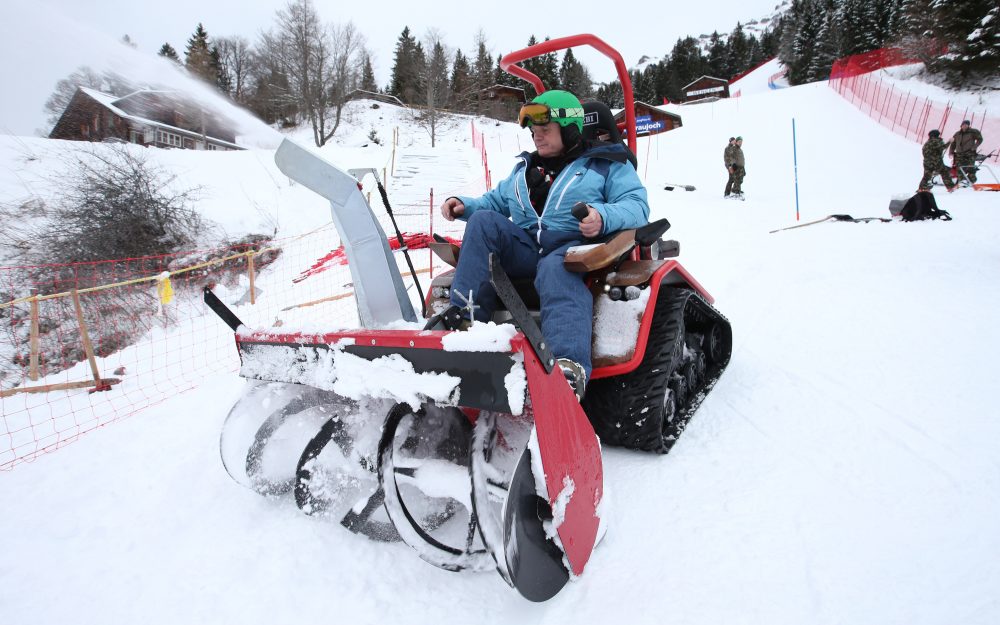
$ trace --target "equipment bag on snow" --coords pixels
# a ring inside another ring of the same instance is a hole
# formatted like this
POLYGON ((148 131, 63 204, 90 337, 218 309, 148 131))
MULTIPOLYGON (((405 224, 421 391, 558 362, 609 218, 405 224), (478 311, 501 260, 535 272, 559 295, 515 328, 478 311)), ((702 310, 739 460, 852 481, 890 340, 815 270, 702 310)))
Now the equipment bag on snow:
MULTIPOLYGON (((949 213, 938 208, 933 194, 929 192, 918 192, 907 200, 900 210, 899 214, 904 222, 934 219, 940 219, 948 222, 952 219, 949 213)), ((894 207, 890 205, 890 211, 894 207)))

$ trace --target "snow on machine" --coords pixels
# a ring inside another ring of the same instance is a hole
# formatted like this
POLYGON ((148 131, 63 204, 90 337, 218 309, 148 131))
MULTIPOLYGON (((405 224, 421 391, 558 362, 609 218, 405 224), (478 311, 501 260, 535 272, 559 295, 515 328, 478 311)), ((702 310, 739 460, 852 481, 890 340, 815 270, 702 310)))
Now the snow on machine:
MULTIPOLYGON (((541 602, 555 595, 571 577, 581 575, 600 536, 604 496, 601 443, 666 454, 729 361, 732 340, 729 322, 712 307, 713 299, 676 260, 677 243, 659 239, 670 225, 664 220, 613 235, 608 241, 571 250, 565 262, 584 272, 595 298, 593 375, 581 405, 558 367, 539 327, 538 298, 531 284, 515 284, 491 258, 492 281, 503 305, 492 322, 453 332, 438 329, 438 313, 447 307, 452 271, 435 277, 425 302, 424 321, 419 321, 384 233, 360 190, 359 179, 370 172, 385 191, 374 170, 343 171, 286 139, 274 156, 280 171, 329 200, 353 278, 360 329, 324 332, 286 328, 249 329, 206 287, 205 300, 233 329, 248 389, 227 415, 220 441, 223 464, 234 479, 264 495, 292 494, 305 513, 324 517, 377 541, 405 541, 425 560, 447 570, 495 570, 527 599, 541 602)), ((592 45, 615 62, 624 90, 628 146, 635 155, 634 95, 620 54, 591 34, 547 41, 503 57, 501 67, 545 90, 538 78, 515 63, 579 44, 592 45)), ((461 248, 443 240, 432 246, 441 258, 454 265, 461 248)), ((599 129, 621 141, 617 126, 599 129)))

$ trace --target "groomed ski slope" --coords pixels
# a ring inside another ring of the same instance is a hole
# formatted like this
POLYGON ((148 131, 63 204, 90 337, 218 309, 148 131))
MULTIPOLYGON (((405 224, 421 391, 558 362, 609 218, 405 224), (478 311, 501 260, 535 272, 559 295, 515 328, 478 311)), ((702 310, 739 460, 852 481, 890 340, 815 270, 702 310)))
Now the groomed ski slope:
MULTIPOLYGON (((733 322, 734 347, 731 365, 668 457, 605 448, 605 481, 612 500, 609 532, 580 579, 547 604, 528 604, 493 574, 454 574, 432 568, 402 545, 377 544, 302 515, 291 500, 266 500, 229 480, 219 462, 218 437, 223 419, 244 384, 236 376, 213 377, 197 388, 0 476, 0 621, 12 623, 500 623, 869 624, 986 625, 1000 621, 1000 436, 994 355, 1000 340, 994 312, 1000 307, 1000 193, 938 194, 939 205, 954 215, 952 223, 829 223, 773 234, 767 231, 795 223, 791 118, 797 120, 799 193, 803 222, 834 213, 887 217, 890 196, 914 191, 920 174, 920 149, 867 119, 822 83, 693 107, 679 107, 685 127, 639 144, 640 174, 645 174, 654 217, 668 217, 681 244, 681 261, 716 298, 716 306, 733 322), (723 201, 722 151, 729 136, 742 134, 747 157, 746 202, 723 201), (694 184, 696 192, 662 191, 663 182, 694 184)), ((496 181, 511 161, 488 141, 496 181)), ((469 149, 449 140, 440 155, 469 149)))

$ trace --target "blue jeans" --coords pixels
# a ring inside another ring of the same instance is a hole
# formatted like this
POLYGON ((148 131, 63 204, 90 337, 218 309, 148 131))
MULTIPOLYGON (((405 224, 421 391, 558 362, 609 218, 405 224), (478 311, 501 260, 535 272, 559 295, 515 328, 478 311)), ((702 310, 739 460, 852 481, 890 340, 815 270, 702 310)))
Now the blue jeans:
POLYGON ((467 296, 471 290, 476 307, 475 320, 488 321, 498 306, 498 298, 490 282, 488 259, 491 252, 497 255, 504 270, 512 279, 534 278, 534 285, 540 297, 541 307, 542 331, 555 357, 573 360, 583 366, 589 379, 591 371, 591 347, 593 308, 593 298, 583 279, 585 274, 569 272, 562 263, 567 249, 585 242, 580 232, 541 231, 541 246, 536 238, 537 231, 529 232, 522 229, 501 214, 493 211, 481 210, 472 214, 468 221, 452 286, 451 304, 460 307, 466 305, 457 293, 467 296))

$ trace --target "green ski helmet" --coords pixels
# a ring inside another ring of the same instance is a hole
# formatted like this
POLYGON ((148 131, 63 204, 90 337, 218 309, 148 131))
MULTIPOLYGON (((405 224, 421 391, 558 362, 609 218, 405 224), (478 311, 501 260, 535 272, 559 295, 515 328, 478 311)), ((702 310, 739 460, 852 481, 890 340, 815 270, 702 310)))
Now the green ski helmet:
POLYGON ((519 116, 519 122, 522 128, 534 123, 545 124, 554 121, 564 128, 574 124, 582 134, 584 119, 584 109, 579 99, 570 92, 561 90, 550 90, 538 95, 529 103, 522 106, 519 116))

